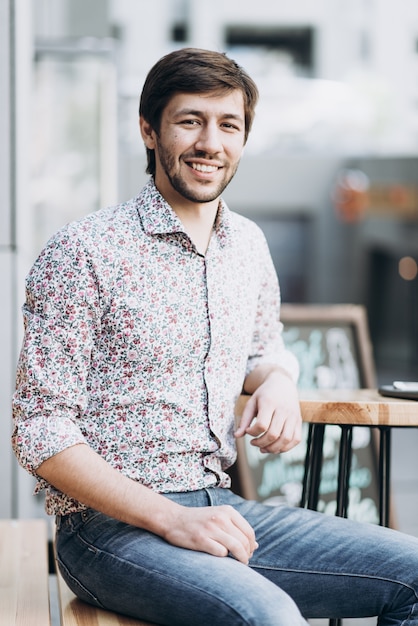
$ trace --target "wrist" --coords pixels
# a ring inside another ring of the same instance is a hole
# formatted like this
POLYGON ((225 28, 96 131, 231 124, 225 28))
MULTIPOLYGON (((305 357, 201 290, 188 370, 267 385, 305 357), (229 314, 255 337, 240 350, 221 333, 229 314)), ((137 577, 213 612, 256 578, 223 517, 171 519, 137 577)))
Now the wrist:
POLYGON ((176 524, 181 512, 182 506, 174 502, 162 495, 162 505, 155 509, 152 514, 152 527, 148 529, 166 540, 168 536, 172 531, 176 524))
POLYGON ((259 365, 251 372, 247 376, 244 382, 243 389, 245 393, 252 394, 263 384, 268 381, 275 379, 279 381, 283 379, 289 381, 294 382, 291 373, 279 365, 273 364, 259 365))

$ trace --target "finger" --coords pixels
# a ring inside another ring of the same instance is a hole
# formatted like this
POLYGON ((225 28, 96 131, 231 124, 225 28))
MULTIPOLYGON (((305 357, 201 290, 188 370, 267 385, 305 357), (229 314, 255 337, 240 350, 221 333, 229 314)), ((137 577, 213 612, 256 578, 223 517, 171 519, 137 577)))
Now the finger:
POLYGON ((245 549, 248 555, 251 555, 258 546, 256 541, 254 529, 252 527, 245 518, 232 507, 226 505, 218 510, 220 513, 226 516, 226 525, 221 527, 230 535, 240 542, 245 549))
MULTIPOLYGON (((262 435, 267 432, 271 428, 272 422, 274 415, 274 407, 266 406, 260 407, 260 404, 258 407, 258 412, 255 418, 250 425, 246 430, 246 433, 254 437, 258 437, 262 435)), ((281 433, 279 432, 277 436, 281 433)))
POLYGON ((255 397, 251 396, 247 402, 242 413, 239 425, 235 432, 235 437, 241 437, 245 435, 257 412, 257 401, 255 397))
POLYGON ((228 555, 231 556, 242 563, 246 565, 248 564, 251 557, 253 551, 249 550, 245 544, 240 541, 240 538, 225 533, 224 540, 226 546, 228 550, 228 555))
POLYGON ((208 538, 204 551, 214 556, 221 557, 231 556, 247 566, 250 557, 245 550, 242 545, 231 536, 226 533, 219 533, 218 538, 208 538))
POLYGON ((227 531, 221 532, 222 541, 224 546, 228 549, 228 554, 243 563, 247 565, 258 545, 256 541, 250 541, 246 533, 242 532, 239 528, 233 525, 233 527, 229 528, 227 531))
POLYGON ((234 515, 232 521, 235 526, 246 538, 248 542, 248 548, 251 555, 258 546, 256 540, 255 533, 253 528, 243 516, 233 509, 233 513, 234 515))
POLYGON ((211 514, 211 522, 223 530, 227 530, 229 532, 236 532, 244 536, 250 545, 255 544, 255 534, 254 530, 247 520, 233 507, 229 505, 221 505, 212 509, 211 514))
POLYGON ((230 555, 242 563, 247 564, 257 546, 256 542, 250 543, 247 535, 243 532, 230 520, 226 525, 222 515, 214 514, 211 519, 211 527, 202 546, 203 550, 215 556, 222 557, 230 555))
POLYGON ((261 452, 266 453, 274 453, 285 452, 291 449, 300 443, 302 438, 302 433, 301 424, 290 421, 285 423, 279 436, 275 437, 272 433, 266 433, 266 435, 257 439, 252 440, 251 443, 259 447, 261 452))
POLYGON ((263 450, 274 445, 278 445, 282 440, 282 436, 284 423, 282 419, 276 417, 274 420, 272 419, 268 428, 265 428, 264 431, 257 436, 254 430, 254 437, 250 441, 251 445, 255 446, 263 450))

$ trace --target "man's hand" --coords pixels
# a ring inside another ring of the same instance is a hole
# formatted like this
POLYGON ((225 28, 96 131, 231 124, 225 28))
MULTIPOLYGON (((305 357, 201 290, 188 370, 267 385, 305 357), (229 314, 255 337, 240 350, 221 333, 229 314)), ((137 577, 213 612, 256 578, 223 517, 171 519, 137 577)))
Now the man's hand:
POLYGON ((252 527, 234 508, 228 505, 209 507, 185 507, 125 476, 110 465, 87 445, 82 444, 70 447, 49 458, 39 466, 37 473, 60 490, 88 506, 122 521, 148 530, 162 537, 170 543, 177 546, 204 552, 221 557, 229 554, 246 565, 254 551, 258 547, 252 527))
POLYGON ((251 444, 259 448, 263 453, 276 453, 288 451, 301 441, 302 422, 296 385, 292 381, 288 375, 279 369, 273 368, 267 369, 261 367, 256 369, 246 378, 245 390, 252 394, 243 411, 239 426, 235 433, 236 438, 248 434, 252 436, 251 444))
POLYGON ((252 527, 248 523, 234 508, 228 505, 209 507, 188 507, 178 506, 169 525, 163 537, 171 544, 189 549, 208 553, 215 556, 224 557, 229 554, 246 565, 257 547, 258 547, 252 527))

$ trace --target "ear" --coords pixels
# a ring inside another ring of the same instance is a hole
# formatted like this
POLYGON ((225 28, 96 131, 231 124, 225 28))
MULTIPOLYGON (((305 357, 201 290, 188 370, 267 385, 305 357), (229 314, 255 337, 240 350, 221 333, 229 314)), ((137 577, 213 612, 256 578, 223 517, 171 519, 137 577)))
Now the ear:
POLYGON ((155 134, 153 129, 149 123, 140 115, 139 121, 139 125, 142 138, 146 147, 152 150, 156 149, 155 148, 155 134))

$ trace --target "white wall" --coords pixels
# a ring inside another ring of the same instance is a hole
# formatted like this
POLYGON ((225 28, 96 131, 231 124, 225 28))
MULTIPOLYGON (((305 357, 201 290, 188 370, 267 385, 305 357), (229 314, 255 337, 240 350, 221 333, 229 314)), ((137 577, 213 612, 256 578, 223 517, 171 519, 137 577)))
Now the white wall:
POLYGON ((0 500, 0 517, 10 516, 12 512, 12 457, 10 447, 10 434, 11 430, 10 413, 10 398, 12 386, 13 346, 14 335, 13 312, 13 283, 15 254, 14 250, 13 219, 13 206, 12 161, 11 157, 12 145, 13 112, 10 103, 12 85, 11 60, 11 41, 9 27, 10 2, 1 2, 0 7, 0 83, 3 87, 0 91, 0 135, 3 139, 0 143, 0 169, 3 181, 0 188, 0 290, 3 295, 0 311, 0 343, 2 347, 0 365, 0 474, 2 478, 2 496, 0 500))
POLYGON ((11 397, 13 392, 17 357, 22 334, 22 320, 20 310, 23 299, 23 278, 29 266, 28 245, 30 238, 29 173, 30 133, 30 83, 32 56, 31 33, 31 3, 27 0, 6 0, 0 3, 0 97, 0 136, 4 138, 0 144, 0 169, 2 183, 0 187, 0 291, 2 295, 2 304, 0 308, 0 344, 2 348, 0 366, 0 474, 2 478, 2 496, 0 500, 0 517, 21 516, 19 501, 26 500, 25 494, 32 491, 33 480, 19 468, 10 446, 11 424, 11 397))
POLYGON ((15 272, 15 247, 13 223, 14 207, 14 187, 13 183, 14 171, 12 164, 13 110, 11 104, 11 97, 13 86, 11 67, 11 51, 13 38, 9 28, 12 7, 10 2, 2 2, 0 6, 0 83, 3 87, 0 91, 0 135, 3 139, 0 143, 0 170, 2 174, 2 182, 0 189, 0 290, 3 295, 0 311, 0 343, 2 347, 0 365, 0 474, 2 478, 2 496, 0 500, 0 517, 10 516, 12 512, 12 457, 10 447, 11 424, 10 419, 10 398, 13 384, 12 377, 14 338, 14 319, 13 279, 15 272))

